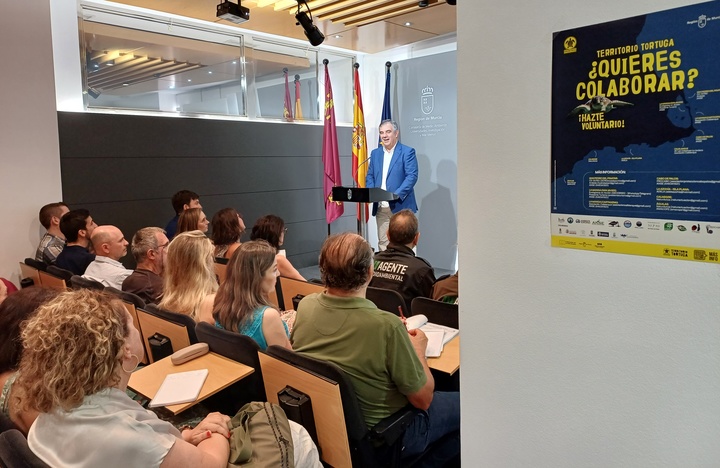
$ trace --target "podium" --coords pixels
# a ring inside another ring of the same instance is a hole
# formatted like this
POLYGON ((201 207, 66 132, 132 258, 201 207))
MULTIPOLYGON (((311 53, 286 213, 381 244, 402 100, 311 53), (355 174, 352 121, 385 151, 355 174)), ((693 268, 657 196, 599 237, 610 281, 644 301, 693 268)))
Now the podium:
MULTIPOLYGON (((352 187, 336 186, 332 188, 332 195, 333 201, 360 203, 372 203, 384 201, 391 201, 400 198, 395 194, 380 188, 368 188, 352 187)), ((358 233, 367 240, 367 224, 363 215, 358 221, 358 233)), ((361 208, 361 212, 366 211, 361 208)))
POLYGON ((332 193, 333 201, 364 203, 371 203, 383 201, 390 201, 398 199, 399 197, 393 193, 379 188, 370 188, 350 187, 336 186, 332 188, 332 193))

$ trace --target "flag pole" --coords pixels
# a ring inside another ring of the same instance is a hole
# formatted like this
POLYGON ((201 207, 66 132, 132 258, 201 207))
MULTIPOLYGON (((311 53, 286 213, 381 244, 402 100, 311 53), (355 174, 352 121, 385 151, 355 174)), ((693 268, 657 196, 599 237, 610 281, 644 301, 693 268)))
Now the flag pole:
POLYGON ((285 92, 283 108, 283 119, 289 122, 293 122, 293 114, 291 101, 289 89, 288 78, 288 68, 283 68, 283 72, 285 85, 285 92))

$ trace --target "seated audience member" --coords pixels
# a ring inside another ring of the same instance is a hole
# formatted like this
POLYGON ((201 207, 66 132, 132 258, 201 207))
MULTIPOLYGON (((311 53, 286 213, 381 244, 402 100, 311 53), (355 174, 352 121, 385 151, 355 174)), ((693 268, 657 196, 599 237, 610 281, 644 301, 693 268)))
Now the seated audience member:
POLYGON ((304 277, 297 271, 280 249, 284 242, 284 237, 287 230, 283 221, 280 217, 273 215, 267 215, 258 219, 252 229, 251 234, 251 240, 257 240, 259 239, 267 241, 272 247, 276 249, 279 274, 281 276, 296 279, 302 281, 306 281, 304 277))
POLYGON ((209 223, 204 212, 199 208, 191 208, 184 211, 180 216, 177 224, 176 235, 185 232, 198 230, 203 233, 207 233, 209 225, 209 223))
POLYGON ((387 289, 396 290, 403 298, 408 309, 407 314, 412 315, 411 306, 412 299, 416 297, 430 297, 433 285, 436 280, 432 266, 425 260, 415 255, 413 249, 417 244, 419 239, 418 220, 412 211, 406 209, 393 214, 390 220, 387 235, 389 243, 386 249, 375 254, 374 261, 374 271, 370 286, 387 289))
POLYGON ((83 275, 88 265, 95 260, 95 254, 90 253, 88 249, 91 236, 97 226, 90 215, 89 211, 85 209, 77 209, 70 211, 63 216, 60 221, 60 229, 66 239, 67 244, 56 260, 56 266, 72 272, 76 275, 83 275))
MULTIPOLYGON (((399 317, 380 310, 364 296, 373 273, 373 254, 370 246, 359 234, 345 233, 326 238, 320 253, 319 266, 322 280, 327 288, 325 292, 308 295, 300 303, 290 341, 297 352, 335 363, 347 373, 353 383, 367 425, 371 427, 409 403, 423 411, 419 412, 404 434, 402 457, 420 454, 432 443, 443 437, 442 449, 434 453, 451 459, 459 453, 459 431, 460 413, 458 392, 434 392, 434 380, 425 358, 427 338, 421 330, 408 331, 399 317)), ((442 466, 442 459, 431 466, 442 466)))
POLYGON ((67 205, 61 202, 44 205, 39 212, 39 220, 41 224, 47 231, 41 240, 36 251, 35 260, 43 262, 47 264, 54 264, 57 257, 63 249, 65 245, 65 238, 59 228, 60 220, 64 214, 69 211, 67 205))
POLYGON ((190 466, 223 468, 227 466, 229 453, 229 417, 213 412, 193 429, 178 430, 138 404, 126 394, 127 384, 143 353, 142 340, 122 302, 96 291, 82 289, 62 293, 53 300, 40 307, 24 327, 22 334, 24 349, 15 385, 18 389, 20 410, 40 412, 28 433, 28 446, 41 460, 53 467, 169 467, 190 466))
POLYGON ((84 278, 100 282, 105 286, 113 287, 121 290, 123 281, 132 273, 132 270, 127 269, 118 261, 127 254, 127 249, 128 243, 124 237, 123 233, 117 227, 110 225, 104 225, 96 228, 93 233, 91 238, 96 254, 96 258, 87 268, 83 276, 84 278))
POLYGON ((214 270, 213 246, 210 240, 200 231, 191 231, 178 234, 169 244, 165 261, 163 295, 158 307, 171 311, 189 315, 197 322, 201 304, 217 291, 218 285, 214 270))
POLYGON ((171 240, 175 235, 180 214, 185 210, 191 208, 203 208, 199 200, 199 196, 197 193, 187 190, 181 190, 173 195, 171 202, 176 215, 168 223, 165 229, 167 237, 171 240))
POLYGON ((268 295, 274 290, 278 272, 275 249, 264 241, 252 241, 242 244, 228 263, 226 280, 220 285, 217 293, 203 303, 199 320, 208 322, 219 328, 237 332, 253 338, 263 351, 270 345, 277 345, 291 349, 287 326, 280 316, 279 312, 269 304, 268 295))
POLYGON ((10 295, 18 291, 17 287, 13 283, 8 280, 4 278, 0 278, 0 304, 10 295))
POLYGON ((29 318, 40 305, 57 296, 58 291, 40 287, 31 287, 22 290, 10 297, 0 305, 0 385, 2 385, 2 393, 0 393, 0 411, 12 421, 19 430, 26 434, 37 415, 36 411, 21 412, 17 407, 12 388, 17 375, 17 368, 19 364, 22 350, 22 345, 20 339, 20 330, 22 322, 29 318))
POLYGON ((444 302, 457 304, 459 298, 458 289, 458 277, 459 271, 453 275, 441 280, 437 281, 433 287, 432 294, 432 299, 444 302))
POLYGON ((157 227, 146 227, 137 231, 132 240, 131 251, 137 263, 136 269, 122 282, 122 290, 136 294, 147 303, 158 303, 163 291, 163 270, 169 242, 163 230, 157 227))
POLYGON ((240 245, 240 237, 245 231, 245 225, 240 214, 233 208, 224 208, 217 212, 213 217, 211 222, 212 228, 212 240, 215 247, 214 256, 229 259, 240 245))

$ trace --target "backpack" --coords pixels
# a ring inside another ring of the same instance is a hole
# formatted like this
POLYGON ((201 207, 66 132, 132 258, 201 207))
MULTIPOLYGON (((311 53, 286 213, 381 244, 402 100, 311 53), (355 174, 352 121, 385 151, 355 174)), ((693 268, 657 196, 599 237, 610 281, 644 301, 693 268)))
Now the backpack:
POLYGON ((247 468, 294 468, 294 451, 290 426, 287 418, 281 407, 275 404, 267 402, 250 402, 242 407, 231 420, 230 454, 228 468, 242 467, 247 468))

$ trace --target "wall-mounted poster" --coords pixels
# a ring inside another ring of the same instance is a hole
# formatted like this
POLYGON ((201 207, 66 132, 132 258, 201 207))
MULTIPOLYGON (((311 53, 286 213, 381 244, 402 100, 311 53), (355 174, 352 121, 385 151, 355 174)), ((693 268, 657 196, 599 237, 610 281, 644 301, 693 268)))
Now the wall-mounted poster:
POLYGON ((553 38, 551 202, 551 245, 559 247, 720 263, 720 2, 710 2, 612 22, 557 32, 553 38))

